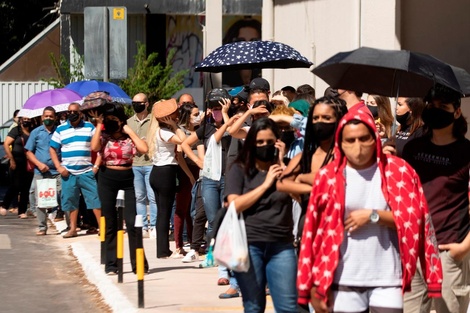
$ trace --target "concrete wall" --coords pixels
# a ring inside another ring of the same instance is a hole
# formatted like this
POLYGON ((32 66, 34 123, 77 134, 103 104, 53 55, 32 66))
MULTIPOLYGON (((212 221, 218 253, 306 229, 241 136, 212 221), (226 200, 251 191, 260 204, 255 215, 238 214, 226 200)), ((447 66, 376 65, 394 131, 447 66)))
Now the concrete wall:
MULTIPOLYGON (((396 21, 400 19, 397 13, 399 9, 395 1, 385 0, 313 0, 307 1, 285 0, 275 1, 274 32, 275 41, 283 42, 292 46, 317 65, 338 52, 352 50, 362 46, 367 46, 388 49, 400 49, 400 43, 397 35, 398 31, 396 21)), ((318 94, 322 94, 327 85, 321 80, 305 69, 292 69, 290 70, 276 70, 273 85, 275 90, 287 85, 297 86, 306 83, 313 85, 318 94)))

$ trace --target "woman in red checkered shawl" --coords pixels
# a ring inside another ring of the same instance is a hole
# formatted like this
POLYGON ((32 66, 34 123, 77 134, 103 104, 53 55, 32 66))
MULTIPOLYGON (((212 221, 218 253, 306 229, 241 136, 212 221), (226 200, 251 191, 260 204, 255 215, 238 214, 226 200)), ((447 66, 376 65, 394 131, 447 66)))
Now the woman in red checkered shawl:
POLYGON ((419 260, 428 284, 429 297, 440 297, 442 271, 434 231, 419 179, 414 170, 402 159, 382 154, 381 144, 372 117, 365 111, 359 110, 345 115, 338 126, 333 162, 322 168, 316 176, 310 198, 303 233, 298 268, 298 281, 299 303, 304 305, 310 302, 317 313, 325 312, 361 312, 371 310, 393 312, 403 312, 402 293, 410 290, 412 278, 419 260))

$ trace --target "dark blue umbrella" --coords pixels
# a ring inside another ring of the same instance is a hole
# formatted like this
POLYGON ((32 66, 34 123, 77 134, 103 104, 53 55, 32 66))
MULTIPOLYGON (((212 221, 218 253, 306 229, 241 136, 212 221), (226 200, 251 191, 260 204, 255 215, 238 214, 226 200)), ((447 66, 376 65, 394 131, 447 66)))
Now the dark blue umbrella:
POLYGON ((92 93, 100 91, 104 91, 108 93, 111 97, 113 101, 125 104, 131 104, 132 100, 120 87, 113 83, 109 82, 105 82, 93 80, 87 81, 79 81, 68 84, 65 88, 75 91, 83 97, 85 97, 92 93))
POLYGON ((314 64, 293 48, 288 45, 279 42, 267 41, 241 41, 226 44, 218 48, 212 52, 195 67, 195 71, 204 72, 220 72, 232 70, 271 68, 308 68, 314 64))

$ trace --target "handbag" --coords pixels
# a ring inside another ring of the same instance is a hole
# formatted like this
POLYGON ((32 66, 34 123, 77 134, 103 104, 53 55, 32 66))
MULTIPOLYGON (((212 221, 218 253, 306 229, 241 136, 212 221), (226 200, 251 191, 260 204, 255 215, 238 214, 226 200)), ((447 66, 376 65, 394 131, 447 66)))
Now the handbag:
MULTIPOLYGON (((27 157, 26 151, 28 150, 24 149, 25 155, 27 160, 26 165, 26 170, 29 172, 34 172, 35 167, 34 163, 30 161, 27 157)), ((21 135, 21 139, 22 141, 23 147, 25 146, 25 142, 23 137, 21 135)))
POLYGON ((237 213, 233 200, 230 204, 228 209, 218 231, 214 248, 214 258, 217 263, 226 267, 231 270, 238 272, 247 272, 250 266, 248 247, 245 225, 243 215, 237 213))
POLYGON ((58 206, 57 197, 57 182, 55 178, 51 179, 47 178, 45 179, 39 179, 35 182, 37 183, 36 188, 37 204, 39 208, 52 208, 58 206))

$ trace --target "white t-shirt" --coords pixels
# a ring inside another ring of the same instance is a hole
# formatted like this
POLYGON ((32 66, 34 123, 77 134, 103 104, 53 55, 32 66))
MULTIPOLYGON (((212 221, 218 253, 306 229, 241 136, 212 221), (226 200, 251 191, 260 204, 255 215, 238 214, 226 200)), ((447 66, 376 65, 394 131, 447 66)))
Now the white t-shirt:
MULTIPOLYGON (((339 285, 348 286, 379 287, 402 286, 402 273, 399 253, 397 232, 389 227, 369 222, 360 228, 349 234, 345 228, 344 238, 340 248, 340 256, 338 266, 335 273, 334 282, 339 285)), ((361 209, 391 210, 385 200, 381 187, 381 176, 377 164, 366 169, 358 170, 346 166, 345 172, 346 178, 345 220, 351 211, 361 209)))
POLYGON ((172 165, 176 165, 178 164, 176 159, 175 154, 176 145, 168 141, 176 134, 171 131, 167 129, 161 128, 157 131, 156 138, 156 147, 153 160, 153 165, 157 166, 172 165))

